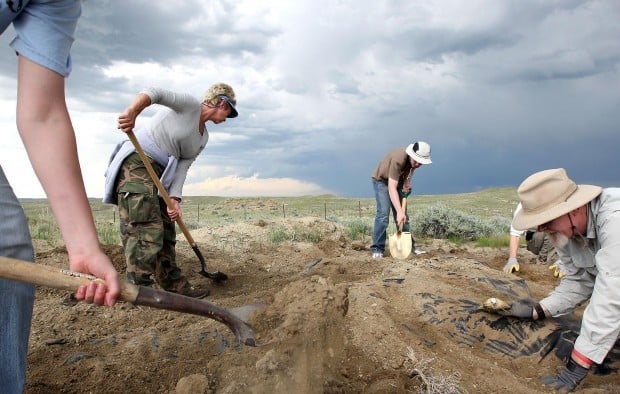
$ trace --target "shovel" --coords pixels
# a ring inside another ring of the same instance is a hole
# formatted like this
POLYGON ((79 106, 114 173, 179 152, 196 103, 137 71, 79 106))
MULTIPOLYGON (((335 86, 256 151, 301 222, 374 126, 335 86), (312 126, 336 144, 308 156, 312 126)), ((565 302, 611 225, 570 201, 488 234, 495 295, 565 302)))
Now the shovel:
MULTIPOLYGON (((394 234, 390 236, 389 241, 388 240, 389 246, 390 254, 394 257, 398 259, 406 259, 410 255, 412 246, 412 240, 410 232, 403 232, 402 229, 404 222, 401 222, 398 227, 398 231, 394 234)), ((403 196, 402 203, 402 210, 405 211, 407 199, 403 196)))
MULTIPOLYGON (((206 269, 206 261, 193 238, 184 223, 180 216, 176 221, 199 260, 201 264, 201 269, 198 273, 217 282, 221 282, 228 279, 227 275, 219 271, 213 272, 208 272, 206 269)), ((126 132, 143 162, 149 174, 166 204, 170 209, 174 209, 170 198, 154 170, 149 160, 146 156, 135 136, 132 130, 126 132)))
MULTIPOLYGON (((119 299, 133 304, 137 306, 145 306, 203 316, 213 319, 226 325, 234 334, 238 342, 250 346, 256 346, 254 332, 251 327, 228 309, 200 300, 170 292, 132 284, 125 282, 120 282, 121 292, 119 299)), ((79 286, 86 285, 92 281, 104 284, 104 281, 94 276, 27 262, 15 259, 0 256, 0 277, 7 279, 64 290, 76 291, 79 286)))

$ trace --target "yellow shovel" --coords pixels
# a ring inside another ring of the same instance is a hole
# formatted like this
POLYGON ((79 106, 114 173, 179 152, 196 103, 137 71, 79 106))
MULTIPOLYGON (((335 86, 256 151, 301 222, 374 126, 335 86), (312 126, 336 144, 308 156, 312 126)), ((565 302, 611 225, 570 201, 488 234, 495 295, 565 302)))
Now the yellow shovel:
MULTIPOLYGON (((401 222, 396 233, 390 236, 388 241, 390 253, 392 257, 399 259, 406 259, 410 255, 412 247, 412 240, 410 232, 403 232, 402 229, 404 222, 401 222)), ((401 206, 404 213, 406 207, 406 197, 403 197, 401 206)))

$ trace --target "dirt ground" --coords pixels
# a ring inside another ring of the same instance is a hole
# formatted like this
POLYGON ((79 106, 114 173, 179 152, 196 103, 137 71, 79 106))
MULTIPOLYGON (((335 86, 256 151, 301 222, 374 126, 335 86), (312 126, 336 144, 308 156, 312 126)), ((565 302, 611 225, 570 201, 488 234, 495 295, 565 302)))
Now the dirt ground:
MULTIPOLYGON (((418 245, 430 253, 401 260, 388 257, 373 261, 368 250, 369 242, 351 241, 340 226, 314 217, 242 224, 195 230, 191 233, 208 262, 208 269, 223 271, 230 279, 219 285, 193 271, 201 265, 190 247, 179 233, 178 262, 191 281, 209 287, 212 293, 204 300, 229 309, 251 305, 257 308, 247 319, 256 333, 257 347, 236 344, 234 335, 225 325, 204 317, 119 303, 115 308, 102 308, 73 302, 66 291, 37 287, 28 361, 29 365, 27 393, 399 393, 414 392, 457 393, 546 393, 539 377, 557 373, 563 364, 553 347, 554 339, 560 345, 574 338, 577 329, 573 321, 524 322, 492 315, 477 309, 486 298, 494 296, 505 299, 542 298, 558 283, 545 266, 536 263, 533 255, 521 248, 521 273, 507 276, 500 272, 507 258, 507 250, 454 245, 442 240, 419 240, 418 245), (283 226, 313 229, 324 236, 318 244, 288 241, 276 246, 250 240, 268 237, 270 231, 283 226), (229 248, 220 247, 222 239, 230 239, 229 248), (235 239, 250 239, 235 246, 235 239)), ((617 345, 598 375, 590 374, 578 391, 585 393, 620 393, 620 352, 617 345)), ((36 243, 38 264, 67 268, 65 248, 36 243)), ((104 246, 120 272, 124 272, 122 249, 117 245, 104 246)))

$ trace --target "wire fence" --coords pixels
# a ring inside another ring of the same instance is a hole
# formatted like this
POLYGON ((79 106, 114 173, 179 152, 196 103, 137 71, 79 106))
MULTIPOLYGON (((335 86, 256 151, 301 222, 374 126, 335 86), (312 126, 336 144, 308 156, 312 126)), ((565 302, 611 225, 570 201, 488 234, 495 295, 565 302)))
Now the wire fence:
MULTIPOLYGON (((373 220, 376 211, 374 199, 344 200, 316 202, 311 203, 303 199, 298 200, 290 199, 283 201, 271 199, 226 199, 204 203, 192 203, 190 198, 182 203, 183 221, 190 230, 209 226, 231 224, 242 221, 247 222, 269 221, 279 219, 308 217, 340 222, 358 220, 368 224, 373 220)), ((61 235, 52 212, 46 202, 22 203, 30 224, 32 237, 36 239, 43 239, 52 241, 61 239, 61 235)), ((118 207, 112 205, 106 205, 96 201, 91 201, 91 208, 99 236, 104 243, 120 243, 118 207)))
MULTIPOLYGON (((250 206, 241 205, 232 209, 224 209, 220 207, 215 207, 211 204, 182 204, 183 220, 187 224, 191 223, 192 227, 202 227, 211 223, 232 222, 240 220, 246 221, 257 220, 267 220, 281 218, 288 218, 311 217, 329 220, 360 218, 374 218, 375 212, 375 204, 373 199, 372 204, 361 200, 353 203, 341 203, 325 202, 321 204, 309 205, 305 204, 297 206, 293 204, 283 203, 267 206, 250 206)), ((106 206, 92 209, 97 223, 118 223, 118 210, 116 206, 106 206)), ((42 208, 42 215, 47 216, 49 209, 42 208)))
MULTIPOLYGON (((183 221, 190 230, 207 227, 246 222, 270 221, 278 219, 297 218, 317 218, 343 224, 361 236, 370 235, 376 211, 375 198, 352 199, 327 196, 311 196, 288 198, 258 198, 186 197, 182 202, 183 221)), ((408 207, 409 214, 414 224, 434 218, 425 218, 430 207, 451 207, 446 214, 451 217, 455 216, 454 210, 471 214, 485 219, 498 217, 504 221, 510 221, 515 204, 511 191, 493 191, 474 194, 410 197, 408 207)), ((53 240, 60 240, 61 236, 54 217, 46 200, 21 201, 29 221, 32 236, 36 239, 53 240)), ((108 244, 120 243, 118 208, 113 205, 102 204, 99 199, 91 199, 90 203, 98 233, 102 242, 108 244)))

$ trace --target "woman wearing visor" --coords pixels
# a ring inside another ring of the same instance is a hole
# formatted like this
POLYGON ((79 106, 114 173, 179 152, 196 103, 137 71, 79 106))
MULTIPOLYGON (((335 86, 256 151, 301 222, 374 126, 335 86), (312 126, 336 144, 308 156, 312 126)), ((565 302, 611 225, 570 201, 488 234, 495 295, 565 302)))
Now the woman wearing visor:
POLYGON ((176 235, 174 222, 182 215, 180 205, 183 187, 189 168, 207 144, 209 135, 205 125, 209 121, 218 124, 229 118, 237 117, 235 93, 228 84, 218 83, 209 88, 201 101, 190 95, 157 88, 149 88, 139 93, 131 104, 118 116, 118 128, 124 132, 133 130, 140 145, 149 159, 173 203, 173 210, 167 207, 134 147, 129 140, 121 142, 113 152, 106 174, 104 202, 117 205, 119 210, 120 229, 127 268, 127 279, 130 283, 146 286, 156 283, 163 289, 192 297, 200 298, 208 295, 208 291, 191 285, 176 264, 175 251, 176 235), (134 130, 136 119, 143 110, 154 103, 160 106, 148 125, 134 130))

